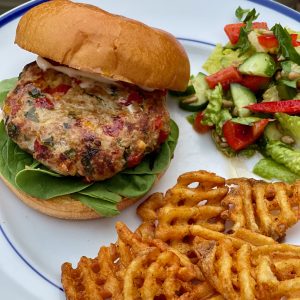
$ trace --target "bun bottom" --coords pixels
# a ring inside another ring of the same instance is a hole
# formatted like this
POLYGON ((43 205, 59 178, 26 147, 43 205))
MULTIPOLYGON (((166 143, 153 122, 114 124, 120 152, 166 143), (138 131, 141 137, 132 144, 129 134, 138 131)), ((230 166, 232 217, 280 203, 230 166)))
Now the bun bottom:
MULTIPOLYGON (((84 205, 79 201, 74 199, 69 196, 63 196, 57 197, 47 200, 36 198, 24 193, 16 188, 0 174, 0 177, 12 192, 22 201, 27 205, 32 208, 46 215, 53 217, 62 219, 75 220, 84 220, 101 218, 103 217, 90 208, 84 205)), ((124 198, 118 203, 117 207, 120 211, 126 208, 131 205, 142 197, 136 198, 124 198)))

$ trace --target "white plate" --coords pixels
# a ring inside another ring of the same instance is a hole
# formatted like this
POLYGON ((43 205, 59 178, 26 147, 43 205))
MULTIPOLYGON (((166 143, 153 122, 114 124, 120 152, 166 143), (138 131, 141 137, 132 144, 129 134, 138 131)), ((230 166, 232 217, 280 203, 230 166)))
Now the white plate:
MULTIPOLYGON (((120 219, 134 229, 140 223, 135 213, 136 206, 129 208, 116 218, 79 222, 58 220, 40 214, 32 210, 19 201, 1 181, 0 186, 0 285, 1 299, 45 300, 65 299, 60 282, 60 267, 63 262, 68 261, 76 264, 82 255, 95 257, 101 245, 107 245, 117 239, 113 224, 120 219)), ((300 15, 294 11, 268 0, 256 0, 252 1, 238 0, 170 0, 166 1, 156 0, 147 1, 135 0, 91 0, 83 1, 99 6, 108 11, 137 19, 153 26, 167 30, 179 38, 189 54, 193 73, 200 71, 203 63, 217 42, 225 43, 227 39, 222 29, 225 24, 235 22, 234 12, 237 7, 250 8, 255 7, 260 14, 260 20, 266 20, 271 26, 277 22, 294 29, 300 31, 299 25, 300 15)), ((209 170, 226 177, 249 175, 251 168, 257 157, 248 161, 233 161, 226 158, 216 150, 209 135, 199 135, 193 131, 191 127, 185 119, 185 113, 179 110, 176 104, 169 101, 171 115, 180 126, 180 139, 175 153, 175 157, 170 167, 160 182, 152 191, 164 191, 175 184, 177 177, 183 172, 200 169, 209 170)), ((32 6, 41 1, 32 1, 0 17, 0 79, 15 77, 22 69, 24 65, 35 59, 35 55, 27 52, 14 45, 14 36, 19 16, 32 6)), ((290 230, 286 241, 293 243, 300 244, 300 239, 297 235, 297 229, 300 230, 300 225, 290 230)))

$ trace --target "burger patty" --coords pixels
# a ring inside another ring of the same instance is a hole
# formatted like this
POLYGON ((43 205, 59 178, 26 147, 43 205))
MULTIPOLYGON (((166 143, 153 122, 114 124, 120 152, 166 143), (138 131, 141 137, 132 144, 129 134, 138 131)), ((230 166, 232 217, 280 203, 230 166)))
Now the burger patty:
POLYGON ((84 78, 74 78, 51 69, 42 71, 35 62, 26 66, 20 76, 16 88, 8 94, 3 108, 6 130, 10 138, 24 150, 32 154, 35 159, 54 171, 63 175, 82 176, 88 181, 96 181, 108 178, 128 167, 135 167, 145 155, 158 149, 168 136, 170 129, 170 119, 166 107, 166 91, 155 90, 151 92, 140 89, 136 86, 120 82, 113 83, 103 83, 84 78))

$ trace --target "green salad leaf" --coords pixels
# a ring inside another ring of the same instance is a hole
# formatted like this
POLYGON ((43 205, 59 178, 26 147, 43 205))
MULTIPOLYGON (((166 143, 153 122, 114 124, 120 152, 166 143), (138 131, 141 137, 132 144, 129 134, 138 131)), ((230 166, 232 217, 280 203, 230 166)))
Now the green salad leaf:
POLYGON ((256 14, 256 10, 255 9, 249 10, 251 9, 243 9, 239 6, 236 10, 235 12, 235 16, 241 21, 245 23, 250 21, 252 22, 258 18, 259 14, 260 13, 256 14), (243 18, 246 13, 246 15, 244 19, 243 18))
POLYGON ((286 167, 295 174, 300 175, 300 151, 298 151, 279 141, 272 141, 266 144, 266 154, 271 157, 274 161, 285 166, 286 167))
POLYGON ((289 32, 279 24, 275 24, 271 29, 276 37, 278 41, 279 45, 279 50, 280 52, 285 58, 290 60, 296 63, 296 64, 300 65, 300 55, 295 49, 292 44, 291 38, 289 32))
POLYGON ((8 92, 15 86, 18 79, 19 78, 10 78, 12 79, 8 79, 0 81, 0 106, 2 106, 8 92))
POLYGON ((238 66, 248 58, 250 57, 250 53, 242 53, 240 49, 232 50, 234 49, 228 48, 223 48, 222 44, 217 44, 213 51, 210 55, 205 62, 202 67, 205 70, 210 74, 216 73, 218 71, 222 69, 233 65, 234 66, 238 66))
POLYGON ((274 161, 273 159, 263 158, 254 166, 253 172, 257 175, 269 180, 273 179, 277 179, 281 180, 285 182, 292 183, 296 181, 298 179, 300 179, 300 175, 298 175, 292 172, 286 167, 285 166, 274 161))
POLYGON ((253 125, 253 123, 254 123, 261 120, 261 118, 252 116, 248 117, 240 117, 232 118, 232 122, 244 125, 248 125, 249 126, 253 125))
POLYGON ((214 90, 209 90, 207 94, 207 98, 209 99, 209 102, 206 108, 205 112, 204 117, 202 120, 202 124, 212 126, 218 123, 219 119, 219 112, 220 114, 222 108, 223 90, 221 84, 219 83, 215 88, 214 90))

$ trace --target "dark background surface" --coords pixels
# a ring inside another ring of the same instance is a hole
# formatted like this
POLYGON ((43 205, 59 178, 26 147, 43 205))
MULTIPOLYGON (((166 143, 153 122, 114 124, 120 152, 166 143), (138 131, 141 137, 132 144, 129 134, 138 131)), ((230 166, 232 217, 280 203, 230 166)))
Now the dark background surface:
MULTIPOLYGON (((23 3, 28 2, 25 0, 11 0, 3 1, 5 0, 0 0, 0 14, 1 14, 10 9, 23 3)), ((300 0, 277 0, 277 1, 286 5, 290 7, 299 11, 300 11, 300 0)))

